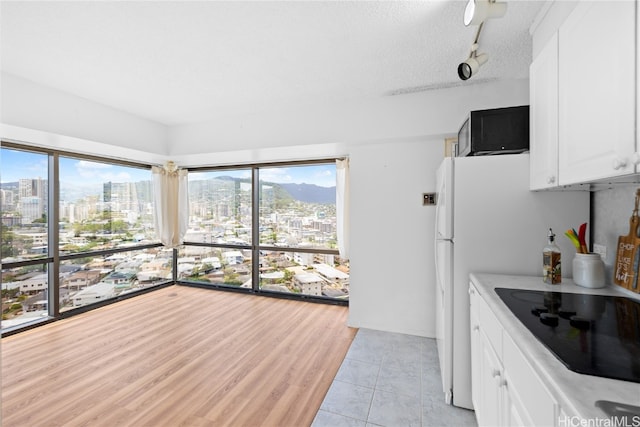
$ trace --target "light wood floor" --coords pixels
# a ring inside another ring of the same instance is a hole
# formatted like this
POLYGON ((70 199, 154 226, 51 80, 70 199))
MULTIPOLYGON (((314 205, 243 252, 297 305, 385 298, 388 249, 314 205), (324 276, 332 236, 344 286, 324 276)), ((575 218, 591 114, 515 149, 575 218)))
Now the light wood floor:
POLYGON ((116 426, 310 426, 357 330, 346 327, 347 307, 301 302, 179 286, 172 286, 2 339, 2 426, 116 426))

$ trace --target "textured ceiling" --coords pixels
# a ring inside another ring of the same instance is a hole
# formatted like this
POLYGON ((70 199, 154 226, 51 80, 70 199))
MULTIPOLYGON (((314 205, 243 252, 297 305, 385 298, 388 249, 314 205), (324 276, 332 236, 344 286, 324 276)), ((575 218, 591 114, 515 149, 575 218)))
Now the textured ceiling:
MULTIPOLYGON (((267 110, 304 107, 372 97, 389 96, 463 84, 457 77, 456 66, 467 57, 476 27, 465 28, 462 23, 464 1, 387 1, 376 2, 318 1, 234 2, 211 1, 81 1, 71 2, 1 1, 0 6, 0 65, 3 71, 168 125, 212 120, 231 114, 252 114, 267 110)), ((485 80, 527 77, 531 54, 529 28, 543 1, 509 1, 506 17, 489 21, 485 26, 480 41, 480 51, 489 53, 489 61, 467 84, 485 80)))

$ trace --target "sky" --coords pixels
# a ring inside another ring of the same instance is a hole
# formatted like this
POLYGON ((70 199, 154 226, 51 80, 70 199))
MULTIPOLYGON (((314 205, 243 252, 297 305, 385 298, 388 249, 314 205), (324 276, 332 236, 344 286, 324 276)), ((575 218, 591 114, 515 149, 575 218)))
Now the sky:
MULTIPOLYGON (((78 184, 101 184, 108 181, 117 182, 134 182, 152 179, 150 170, 122 166, 105 163, 93 162, 60 156, 60 181, 78 184)), ((47 154, 33 153, 15 150, 2 149, 0 156, 0 178, 2 182, 15 182, 22 178, 47 178, 47 154)))
MULTIPOLYGON (((150 170, 70 158, 60 156, 60 183, 71 183, 83 185, 100 184, 106 182, 135 182, 152 179, 150 170)), ((274 167, 260 169, 260 180, 279 183, 301 183, 314 184, 324 187, 332 187, 336 185, 335 163, 305 166, 274 167)), ((33 153, 2 148, 0 152, 0 176, 1 182, 15 182, 22 178, 47 178, 47 158, 45 154, 33 153)), ((204 179, 217 176, 250 177, 250 169, 243 170, 226 170, 211 172, 196 172, 190 174, 190 179, 204 179)))
MULTIPOLYGON (((332 187, 336 186, 335 163, 323 164, 304 166, 276 167, 260 168, 260 180, 263 181, 279 183, 300 183, 313 184, 324 187, 332 187)), ((215 177, 228 176, 239 178, 250 178, 251 174, 250 168, 242 170, 225 170, 205 172, 196 172, 189 175, 190 179, 198 180, 207 179, 215 177)))

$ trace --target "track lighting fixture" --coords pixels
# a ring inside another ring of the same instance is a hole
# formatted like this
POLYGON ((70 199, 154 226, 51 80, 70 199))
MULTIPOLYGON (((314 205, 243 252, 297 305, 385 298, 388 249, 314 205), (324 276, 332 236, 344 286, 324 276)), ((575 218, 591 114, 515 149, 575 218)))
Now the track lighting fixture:
POLYGON ((507 4, 503 2, 497 2, 494 0, 469 0, 464 11, 464 26, 475 25, 479 25, 487 19, 501 17, 505 15, 507 7, 507 4))
POLYGON ((483 26, 486 19, 505 16, 507 4, 503 2, 497 2, 494 0, 469 0, 464 11, 464 26, 475 25, 479 25, 472 45, 470 55, 464 62, 460 63, 457 70, 459 78, 464 81, 467 80, 477 73, 479 69, 488 59, 488 55, 484 53, 480 54, 477 53, 480 34, 483 26))
POLYGON ((458 75, 461 80, 467 80, 477 73, 481 65, 488 61, 488 55, 483 53, 484 54, 478 54, 473 50, 472 53, 467 60, 458 65, 458 75))
POLYGON ((467 80, 477 73, 479 69, 488 60, 488 56, 485 52, 480 54, 477 52, 478 48, 478 41, 479 37, 483 24, 480 24, 477 31, 475 40, 471 47, 471 51, 468 58, 464 62, 460 63, 457 70, 459 78, 464 81, 467 80))

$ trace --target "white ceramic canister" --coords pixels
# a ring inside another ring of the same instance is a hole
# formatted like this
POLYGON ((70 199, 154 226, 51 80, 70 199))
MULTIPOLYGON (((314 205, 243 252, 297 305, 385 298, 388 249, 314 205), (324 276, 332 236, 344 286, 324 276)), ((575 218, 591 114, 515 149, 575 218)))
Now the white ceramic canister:
POLYGON ((584 254, 578 252, 573 260, 573 280, 577 285, 588 288, 600 288, 605 286, 604 263, 599 254, 592 253, 584 254))

